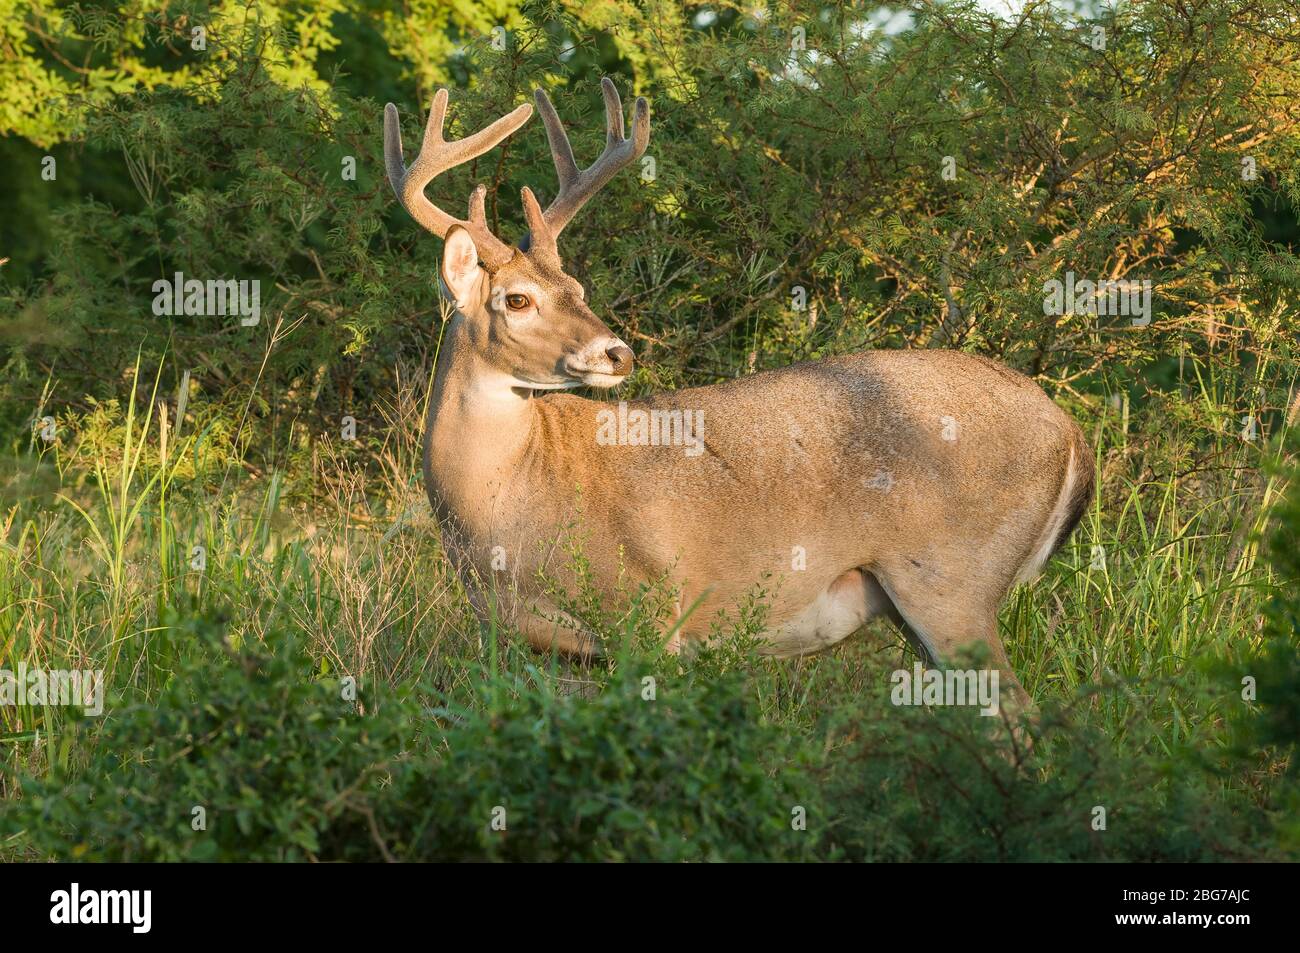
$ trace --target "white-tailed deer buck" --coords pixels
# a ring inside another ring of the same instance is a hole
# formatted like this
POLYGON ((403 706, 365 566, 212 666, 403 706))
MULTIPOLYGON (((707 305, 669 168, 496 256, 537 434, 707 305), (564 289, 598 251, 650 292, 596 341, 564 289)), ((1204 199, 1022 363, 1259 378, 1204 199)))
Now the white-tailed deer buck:
POLYGON ((852 354, 615 405, 562 393, 581 386, 612 387, 630 374, 633 353, 585 303, 583 287, 563 269, 555 241, 574 215, 616 172, 643 154, 650 134, 648 103, 637 99, 631 137, 625 137, 623 108, 613 82, 603 79, 608 145, 592 167, 579 171, 563 127, 544 92, 535 93, 559 177, 558 195, 544 212, 528 188, 521 194, 529 233, 515 248, 493 235, 485 223, 483 186, 472 192, 467 220, 458 220, 430 203, 423 190, 436 175, 487 152, 528 120, 532 106, 524 105, 470 137, 449 143, 441 135, 448 92, 435 96, 419 156, 405 167, 396 107, 386 107, 384 138, 388 177, 399 199, 418 224, 446 240, 440 278, 456 304, 437 363, 425 434, 424 476, 448 551, 481 610, 485 582, 497 593, 496 611, 536 646, 583 654, 596 650, 592 638, 555 609, 538 577, 540 568, 558 579, 568 558, 555 544, 574 528, 600 588, 615 591, 621 569, 631 581, 669 578, 680 589, 679 612, 699 601, 670 643, 672 650, 707 635, 715 611, 736 606, 766 576, 769 594, 767 650, 782 656, 817 651, 848 637, 875 615, 886 614, 933 660, 951 658, 962 647, 984 642, 1018 702, 1026 700, 1007 663, 997 628, 997 607, 1012 585, 1035 576, 1080 520, 1093 492, 1093 457, 1078 426, 1032 381, 992 360, 953 351, 913 350, 852 354))

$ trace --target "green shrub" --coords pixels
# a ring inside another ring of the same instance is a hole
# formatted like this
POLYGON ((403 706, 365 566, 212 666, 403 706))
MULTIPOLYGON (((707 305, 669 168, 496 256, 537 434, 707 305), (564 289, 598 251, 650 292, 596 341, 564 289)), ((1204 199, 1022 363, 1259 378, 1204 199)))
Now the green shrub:
POLYGON ((363 859, 376 853, 366 824, 368 805, 391 763, 405 748, 419 723, 410 704, 395 700, 362 718, 342 697, 339 682, 315 679, 293 640, 287 638, 269 655, 221 649, 219 623, 202 620, 183 627, 203 645, 187 654, 157 701, 133 704, 116 714, 112 705, 88 766, 76 777, 57 774, 47 779, 24 778, 22 800, 10 806, 4 822, 10 836, 21 830, 35 852, 60 858, 117 861, 238 860, 296 860, 314 857, 363 859), (195 807, 206 811, 206 830, 196 830, 195 807))
MULTIPOLYGON (((844 859, 864 861, 1200 861, 1256 859, 1269 855, 1268 815, 1238 790, 1224 789, 1222 763, 1191 748, 1162 751, 1152 730, 1148 743, 1125 748, 1088 723, 1080 710, 1104 700, 1110 689, 1082 692, 1073 706, 1051 706, 1039 715, 1032 752, 1011 746, 1004 725, 991 726, 973 710, 957 708, 875 710, 861 714, 824 775, 826 801, 838 812, 827 836, 826 854, 844 859)), ((1144 726, 1134 723, 1129 732, 1141 733, 1144 726)))
MULTIPOLYGON (((812 836, 792 825, 793 814, 809 789, 796 762, 774 767, 789 746, 778 729, 760 719, 734 675, 703 679, 659 677, 651 701, 647 684, 627 670, 595 698, 559 697, 547 688, 530 688, 503 702, 460 713, 447 734, 447 752, 428 775, 428 788, 409 790, 395 803, 395 823, 413 835, 402 846, 403 855, 428 859, 579 860, 762 860, 806 856, 812 836), (491 830, 491 820, 504 811, 505 831, 491 830)), ((423 785, 425 778, 417 773, 408 776, 423 785)))
MULTIPOLYGON (((781 732, 758 717, 735 675, 658 677, 651 693, 648 670, 625 663, 595 699, 557 695, 551 679, 484 675, 477 706, 425 709, 409 697, 388 699, 364 716, 342 699, 338 682, 314 678, 294 638, 284 635, 272 655, 211 649, 187 655, 156 703, 132 705, 106 721, 89 765, 76 777, 24 778, 22 800, 8 805, 5 835, 22 834, 38 855, 99 860, 357 860, 748 859, 799 855, 809 841, 789 823, 798 798, 798 767, 787 762, 775 777, 768 767, 785 751, 781 732), (206 810, 206 830, 192 830, 194 807, 206 810), (505 831, 491 828, 499 808, 504 809, 505 831)), ((218 624, 190 625, 214 643, 218 624)))
POLYGON ((1244 751, 1273 751, 1276 760, 1285 766, 1282 778, 1276 781, 1278 788, 1274 813, 1276 839, 1283 849, 1300 855, 1300 767, 1297 763, 1297 745, 1300 741, 1300 465, 1289 470, 1289 490, 1274 511, 1273 527, 1268 540, 1268 553, 1277 582, 1263 610, 1265 644, 1263 650, 1244 671, 1255 678, 1258 712, 1238 718, 1238 729, 1244 751))

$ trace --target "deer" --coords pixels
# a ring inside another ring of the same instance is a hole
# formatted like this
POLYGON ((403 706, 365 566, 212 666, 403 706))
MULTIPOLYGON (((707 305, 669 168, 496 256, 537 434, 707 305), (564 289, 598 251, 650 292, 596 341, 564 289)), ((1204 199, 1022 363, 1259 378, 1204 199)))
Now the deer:
POLYGON ((557 541, 577 525, 594 585, 611 593, 628 580, 670 579, 677 598, 666 651, 679 654, 717 636, 708 619, 733 611, 766 578, 767 603, 760 651, 783 658, 821 652, 854 634, 879 615, 890 620, 923 658, 941 666, 982 645, 1012 706, 1032 710, 1032 703, 1012 671, 998 629, 998 608, 1013 586, 1034 579, 1079 524, 1093 495, 1095 461, 1079 426, 1033 380, 988 357, 942 349, 867 350, 617 403, 567 393, 578 388, 609 390, 629 378, 634 352, 587 304, 583 284, 566 272, 556 243, 564 228, 606 183, 645 152, 651 131, 647 99, 636 99, 630 136, 617 88, 607 76, 602 81, 607 145, 591 166, 579 170, 563 124, 543 89, 534 91, 558 179, 556 198, 543 210, 530 187, 520 190, 527 233, 512 246, 486 225, 484 185, 471 192, 467 219, 458 219, 431 203, 424 190, 437 175, 488 152, 520 128, 533 113, 527 102, 465 139, 445 141, 446 88, 434 96, 419 153, 409 167, 404 163, 398 109, 390 102, 384 112, 384 150, 388 181, 414 222, 444 241, 439 280, 449 313, 433 374, 424 433, 423 478, 447 553, 481 617, 490 611, 536 649, 589 660, 603 651, 598 639, 563 611, 543 581, 564 556, 557 541), (508 578, 488 605, 489 581, 508 578))

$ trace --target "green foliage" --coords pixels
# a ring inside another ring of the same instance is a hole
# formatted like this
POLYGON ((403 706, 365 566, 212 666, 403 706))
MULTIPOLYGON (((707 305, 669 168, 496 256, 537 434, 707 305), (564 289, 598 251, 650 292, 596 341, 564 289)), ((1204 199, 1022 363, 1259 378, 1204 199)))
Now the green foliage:
POLYGON ((778 727, 764 722, 740 687, 739 675, 704 677, 650 675, 653 669, 626 664, 595 698, 559 697, 545 687, 516 690, 504 679, 490 680, 484 687, 488 704, 444 713, 447 752, 424 786, 404 792, 402 812, 421 821, 402 853, 426 859, 575 860, 756 860, 798 856, 809 840, 789 824, 800 794, 799 762, 782 763, 791 746, 778 727), (505 832, 489 828, 494 810, 504 811, 505 832))
POLYGON ((1258 711, 1239 719, 1238 727, 1247 750, 1273 750, 1285 773, 1278 799, 1276 818, 1279 842, 1291 851, 1300 851, 1300 764, 1296 763, 1300 738, 1300 467, 1291 467, 1288 492, 1275 511, 1269 542, 1269 556, 1280 581, 1264 606, 1264 648, 1258 657, 1238 669, 1249 674, 1255 683, 1258 711))
MULTIPOLYGON (((1122 748, 1079 710, 1109 703, 1129 686, 1091 687, 1066 704, 1050 702, 1032 730, 1032 751, 1008 739, 1004 727, 964 708, 873 708, 840 712, 839 733, 843 735, 825 771, 824 797, 838 812, 832 839, 841 858, 863 861, 1092 861, 1175 862, 1259 859, 1272 856, 1274 840, 1268 813, 1244 791, 1224 789, 1224 778, 1252 768, 1255 759, 1243 751, 1238 761, 1203 757, 1195 747, 1184 744, 1171 751, 1159 743, 1164 727, 1140 715, 1126 725, 1130 743, 1122 748)), ((1209 687, 1179 685, 1182 704, 1209 687)))
POLYGON ((404 697, 360 702, 365 715, 344 699, 337 680, 314 677, 291 636, 277 640, 274 655, 219 648, 221 626, 200 619, 180 624, 172 637, 202 640, 205 649, 187 654, 157 701, 128 707, 106 723, 94 761, 75 777, 25 778, 23 799, 8 806, 0 838, 20 836, 38 854, 94 860, 664 859, 737 860, 791 853, 799 840, 788 824, 798 773, 788 766, 773 776, 768 767, 787 747, 777 727, 764 723, 739 688, 739 676, 648 678, 650 669, 629 664, 593 700, 555 694, 554 683, 484 674, 478 704, 429 710, 404 697), (205 810, 206 829, 192 829, 194 806, 205 810), (506 830, 490 827, 498 810, 506 830))
MULTIPOLYGON (((1273 514, 1275 523, 1269 540, 1270 559, 1280 579, 1264 608, 1267 649, 1259 689, 1262 712, 1258 729, 1259 740, 1265 744, 1280 745, 1292 753, 1300 735, 1300 468, 1293 468, 1289 476, 1289 491, 1273 514)), ((1300 767, 1292 756, 1289 767, 1292 774, 1300 774, 1300 767)))
POLYGON ((364 857, 369 838, 363 813, 367 799, 378 790, 388 765, 412 739, 409 733, 420 724, 414 710, 395 700, 371 717, 360 717, 343 697, 338 680, 314 678, 290 639, 279 644, 274 654, 237 653, 221 645, 222 625, 202 618, 179 623, 172 638, 190 640, 193 647, 157 700, 127 706, 106 725, 100 756, 78 778, 60 774, 27 782, 26 795, 6 824, 26 829, 30 844, 42 853, 82 860, 293 860, 311 857, 364 857), (205 830, 197 830, 195 808, 203 809, 205 830))

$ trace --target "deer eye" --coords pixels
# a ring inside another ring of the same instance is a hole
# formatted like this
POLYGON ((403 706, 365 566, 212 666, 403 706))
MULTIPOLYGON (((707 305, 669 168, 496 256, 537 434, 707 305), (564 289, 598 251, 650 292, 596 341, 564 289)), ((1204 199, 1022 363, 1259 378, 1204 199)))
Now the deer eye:
POLYGON ((520 294, 508 294, 505 299, 507 306, 510 310, 519 311, 527 309, 530 305, 529 299, 526 295, 520 294))

